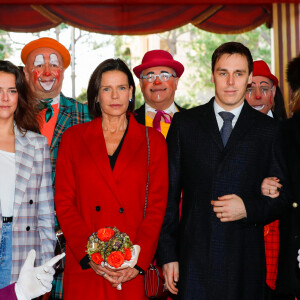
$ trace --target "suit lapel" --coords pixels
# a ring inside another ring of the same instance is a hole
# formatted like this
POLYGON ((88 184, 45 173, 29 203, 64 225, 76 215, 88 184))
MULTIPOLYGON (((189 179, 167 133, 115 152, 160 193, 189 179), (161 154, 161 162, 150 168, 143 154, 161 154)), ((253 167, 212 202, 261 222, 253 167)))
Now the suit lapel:
POLYGON ((15 126, 15 147, 16 169, 16 177, 15 196, 13 216, 14 218, 18 216, 18 211, 24 197, 28 184, 32 171, 33 164, 33 160, 35 155, 35 147, 30 142, 29 138, 25 134, 25 137, 15 126))
POLYGON ((89 123, 83 138, 87 148, 91 155, 92 159, 96 166, 103 179, 107 184, 112 192, 115 196, 119 203, 122 204, 121 200, 118 194, 118 189, 114 179, 109 160, 105 143, 102 127, 102 118, 96 118, 89 123))
POLYGON ((228 151, 234 146, 236 145, 237 141, 241 139, 246 133, 249 129, 253 127, 253 123, 255 120, 255 114, 252 114, 253 110, 246 101, 244 101, 244 105, 242 109, 238 119, 229 138, 229 139, 225 148, 228 151))
POLYGON ((220 151, 223 151, 224 148, 220 133, 217 122, 215 114, 213 105, 214 101, 214 97, 213 99, 211 99, 209 103, 206 104, 206 109, 203 114, 199 117, 199 121, 202 125, 202 128, 207 128, 207 132, 208 132, 212 139, 217 145, 220 151))
POLYGON ((50 147, 50 152, 52 153, 53 148, 55 148, 56 144, 60 141, 61 137, 61 136, 65 130, 65 129, 69 127, 68 125, 70 121, 71 111, 71 107, 69 107, 61 94, 60 97, 60 105, 59 112, 53 135, 53 136, 50 147))
POLYGON ((136 155, 140 148, 146 141, 146 129, 144 126, 140 126, 131 114, 129 121, 129 127, 123 144, 121 150, 117 159, 113 173, 115 178, 122 175, 120 174, 125 171, 126 167, 130 166, 131 161, 135 159, 136 155))

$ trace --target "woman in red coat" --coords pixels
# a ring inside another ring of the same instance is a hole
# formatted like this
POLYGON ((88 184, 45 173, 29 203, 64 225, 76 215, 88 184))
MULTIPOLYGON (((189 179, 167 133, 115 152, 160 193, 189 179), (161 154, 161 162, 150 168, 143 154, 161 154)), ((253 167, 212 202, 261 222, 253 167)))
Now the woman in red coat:
POLYGON ((167 150, 164 138, 161 134, 149 127, 150 157, 150 163, 148 167, 148 152, 145 126, 138 124, 133 116, 135 87, 132 75, 125 63, 119 59, 110 59, 101 63, 92 74, 87 90, 89 111, 94 120, 90 122, 74 126, 69 129, 64 133, 59 150, 57 161, 55 193, 55 201, 58 219, 67 241, 64 283, 64 299, 145 299, 143 270, 147 269, 154 256, 165 212, 168 188, 167 150), (116 226, 119 230, 128 234, 133 243, 141 246, 141 251, 135 268, 130 268, 120 271, 114 271, 88 260, 86 253, 86 247, 89 236, 100 228, 108 226, 112 227, 116 226), (148 198, 145 217, 144 212, 146 192, 146 186, 148 174, 149 178, 148 198), (122 283, 122 290, 116 290, 118 283, 122 283))

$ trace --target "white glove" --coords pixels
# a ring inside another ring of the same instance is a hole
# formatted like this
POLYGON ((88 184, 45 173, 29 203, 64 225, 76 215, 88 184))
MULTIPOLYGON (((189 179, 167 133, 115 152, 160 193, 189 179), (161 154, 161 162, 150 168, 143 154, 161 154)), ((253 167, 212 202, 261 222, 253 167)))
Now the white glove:
POLYGON ((16 295, 19 300, 29 300, 35 298, 44 294, 52 290, 52 286, 53 276, 55 273, 53 266, 55 264, 62 258, 66 255, 63 253, 54 257, 44 264, 38 267, 34 267, 34 263, 36 255, 34 248, 29 253, 20 272, 18 280, 15 286, 16 295))
POLYGON ((298 251, 298 255, 297 259, 299 264, 299 269, 300 267, 300 248, 298 251))

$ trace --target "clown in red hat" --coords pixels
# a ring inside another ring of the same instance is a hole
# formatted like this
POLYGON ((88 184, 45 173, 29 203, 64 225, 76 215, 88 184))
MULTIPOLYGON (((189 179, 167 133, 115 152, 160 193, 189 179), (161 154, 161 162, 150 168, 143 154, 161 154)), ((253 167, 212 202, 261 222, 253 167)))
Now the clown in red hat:
POLYGON ((273 117, 272 110, 271 110, 274 105, 274 98, 276 90, 276 86, 278 86, 278 79, 271 73, 269 68, 267 64, 262 60, 257 60, 259 61, 254 61, 253 66, 253 77, 251 87, 248 88, 246 94, 246 99, 251 106, 256 109, 263 113, 273 117))
POLYGON ((174 114, 175 113, 182 110, 184 110, 174 102, 175 93, 177 88, 179 79, 184 71, 184 66, 179 62, 175 60, 169 52, 162 50, 153 50, 147 52, 144 56, 140 65, 136 66, 133 70, 135 74, 140 80, 140 86, 145 100, 145 104, 135 111, 135 118, 140 123, 147 126, 153 127, 162 133, 166 137, 171 122, 174 114))

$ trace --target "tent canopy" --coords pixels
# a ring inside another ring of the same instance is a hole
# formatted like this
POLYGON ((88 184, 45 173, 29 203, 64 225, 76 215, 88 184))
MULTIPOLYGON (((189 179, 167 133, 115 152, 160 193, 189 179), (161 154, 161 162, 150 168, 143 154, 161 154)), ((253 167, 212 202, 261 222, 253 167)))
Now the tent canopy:
MULTIPOLYGON (((144 34, 155 33, 173 29, 191 23, 201 29, 216 33, 238 33, 251 30, 266 22, 271 25, 272 13, 272 0, 213 0, 207 1, 191 0, 71 0, 2 0, 0 7, 0 29, 18 32, 36 32, 48 29, 56 26, 63 22, 84 30, 108 34, 144 34)), ((280 0, 276 2, 295 2, 299 0, 280 0)))

